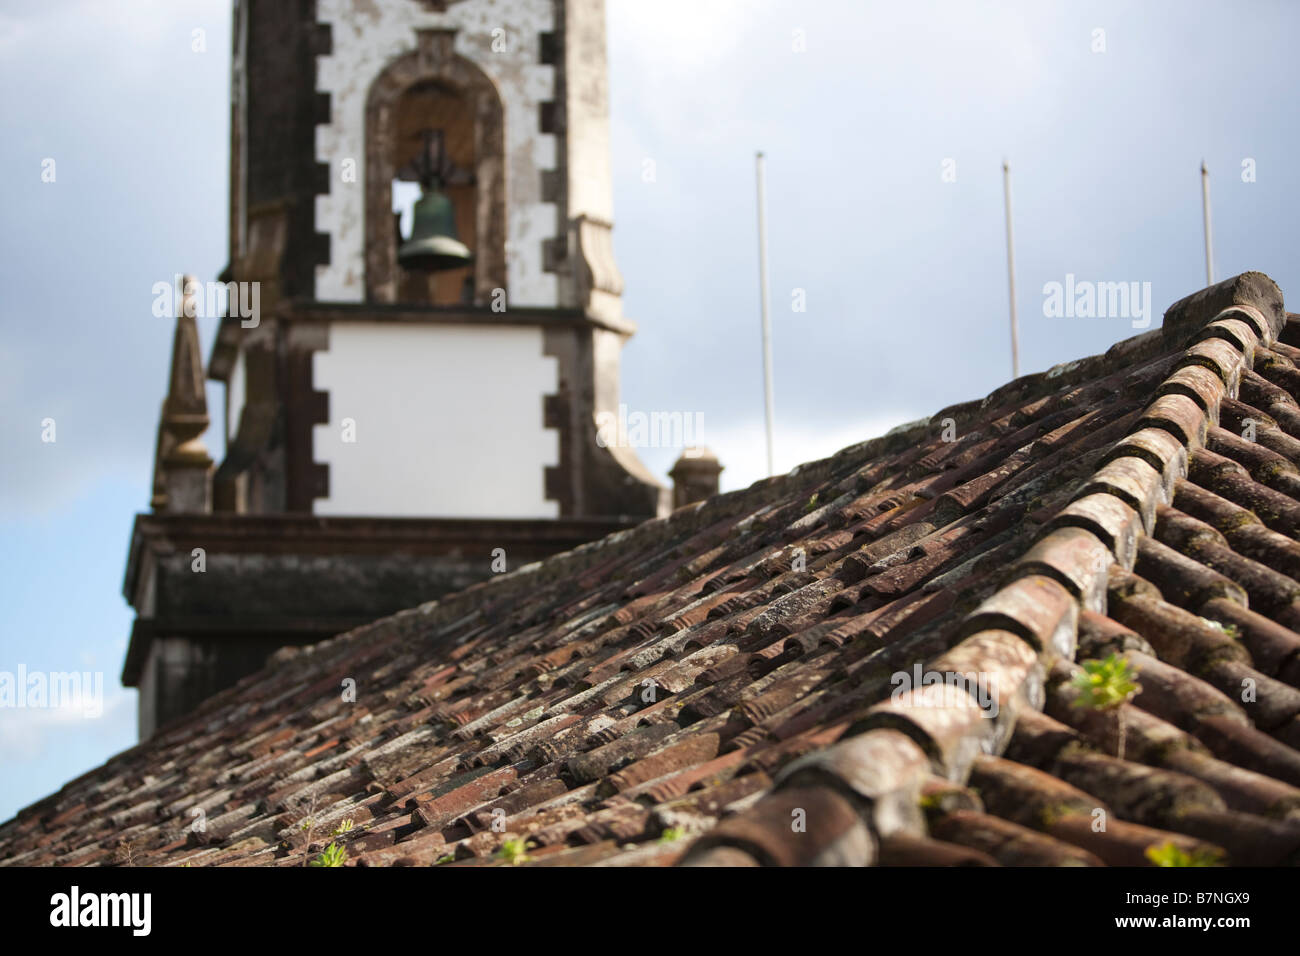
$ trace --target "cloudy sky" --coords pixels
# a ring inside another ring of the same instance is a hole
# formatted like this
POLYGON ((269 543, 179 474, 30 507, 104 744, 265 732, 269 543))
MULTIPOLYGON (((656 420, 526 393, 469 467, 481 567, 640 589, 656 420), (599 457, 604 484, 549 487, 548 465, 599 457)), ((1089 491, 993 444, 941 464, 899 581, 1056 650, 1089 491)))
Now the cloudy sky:
MULTIPOLYGON (((1130 318, 1058 318, 1044 314, 1045 285, 1076 281, 1150 283, 1153 324, 1169 303, 1205 284, 1199 170, 1203 158, 1211 171, 1216 276, 1259 268, 1300 298, 1300 175, 1294 56, 1300 7, 1280 2, 1011 3, 993 4, 841 0, 608 0, 617 255, 626 282, 625 309, 641 328, 624 353, 623 396, 630 408, 701 413, 704 438, 726 466, 723 489, 743 487, 764 474, 753 152, 766 151, 779 471, 958 401, 980 397, 1010 378, 1001 160, 1013 169, 1022 372, 1095 353, 1135 332, 1130 318)), ((152 284, 185 270, 211 280, 226 263, 230 0, 5 0, 0 26, 0 544, 0 669, 104 672, 104 712, 0 708, 0 820, 135 741, 135 693, 117 686, 131 618, 120 588, 132 516, 147 504, 154 435, 170 347, 170 324, 151 316, 152 284), (45 418, 56 421, 56 442, 41 441, 45 418), (42 182, 45 159, 55 160, 55 182, 42 182)), ((642 456, 662 476, 677 453, 659 448, 642 456)))

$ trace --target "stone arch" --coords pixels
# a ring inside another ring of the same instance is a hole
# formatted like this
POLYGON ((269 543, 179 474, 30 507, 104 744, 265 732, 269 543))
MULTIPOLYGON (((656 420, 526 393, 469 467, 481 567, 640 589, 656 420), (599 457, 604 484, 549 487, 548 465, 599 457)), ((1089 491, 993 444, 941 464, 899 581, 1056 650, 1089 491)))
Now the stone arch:
POLYGON ((373 81, 367 98, 365 136, 366 140, 365 253, 367 301, 397 302, 401 269, 397 261, 397 241, 392 218, 392 182, 396 173, 394 158, 398 107, 405 93, 420 84, 432 83, 465 97, 473 111, 475 159, 475 260, 473 269, 474 305, 489 304, 494 288, 507 288, 505 245, 507 233, 505 175, 504 108, 494 82, 478 66, 453 51, 454 30, 420 30, 417 49, 392 61, 373 81))

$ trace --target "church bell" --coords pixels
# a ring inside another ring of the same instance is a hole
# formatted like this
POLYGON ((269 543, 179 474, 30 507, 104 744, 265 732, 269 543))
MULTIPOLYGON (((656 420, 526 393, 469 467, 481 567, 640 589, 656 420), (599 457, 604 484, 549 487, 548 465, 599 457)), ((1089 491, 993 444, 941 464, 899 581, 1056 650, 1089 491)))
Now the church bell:
POLYGON ((414 206, 410 238, 400 244, 397 257, 401 267, 411 271, 434 272, 464 267, 473 261, 472 251, 458 239, 453 202, 442 189, 444 183, 473 182, 473 175, 452 165, 445 149, 443 131, 436 129, 421 130, 422 147, 413 162, 399 172, 399 178, 421 183, 421 196, 414 206))
POLYGON ((434 186, 425 189, 414 207, 410 238, 401 244, 398 254, 399 264, 406 270, 433 272, 459 268, 468 265, 473 259, 470 249, 457 238, 453 203, 441 190, 434 186))

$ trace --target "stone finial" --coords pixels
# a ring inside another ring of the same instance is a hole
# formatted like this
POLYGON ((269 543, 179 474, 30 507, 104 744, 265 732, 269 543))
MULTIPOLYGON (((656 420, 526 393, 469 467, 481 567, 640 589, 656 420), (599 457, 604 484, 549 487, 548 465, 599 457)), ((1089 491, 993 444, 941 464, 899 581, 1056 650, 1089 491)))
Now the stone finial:
POLYGON ((163 404, 158 430, 151 506, 156 511, 197 512, 210 511, 212 460, 200 437, 210 423, 206 404, 205 381, 195 314, 194 294, 200 287, 197 278, 187 275, 182 280, 182 293, 174 333, 168 392, 163 404))
POLYGON ((673 507, 677 508, 706 499, 719 492, 719 476, 723 468, 716 457, 705 447, 685 448, 669 473, 669 477, 673 480, 673 507))

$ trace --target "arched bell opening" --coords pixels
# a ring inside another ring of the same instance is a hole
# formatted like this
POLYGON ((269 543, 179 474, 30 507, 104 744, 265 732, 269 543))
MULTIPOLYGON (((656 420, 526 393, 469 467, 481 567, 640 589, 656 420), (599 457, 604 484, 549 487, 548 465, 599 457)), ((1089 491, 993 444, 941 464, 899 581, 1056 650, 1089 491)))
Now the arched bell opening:
POLYGON ((493 83, 478 67, 452 51, 452 33, 426 30, 420 36, 420 49, 393 62, 371 85, 367 113, 366 289, 369 301, 423 305, 490 304, 494 289, 506 287, 505 244, 504 143, 502 105, 493 83), (458 253, 459 245, 469 254, 468 262, 458 253))
POLYGON ((390 160, 397 173, 393 181, 392 211, 399 216, 397 301, 406 303, 444 305, 472 303, 474 298, 473 251, 476 247, 476 214, 477 202, 474 118, 470 98, 437 82, 423 82, 405 90, 397 105, 390 160))

